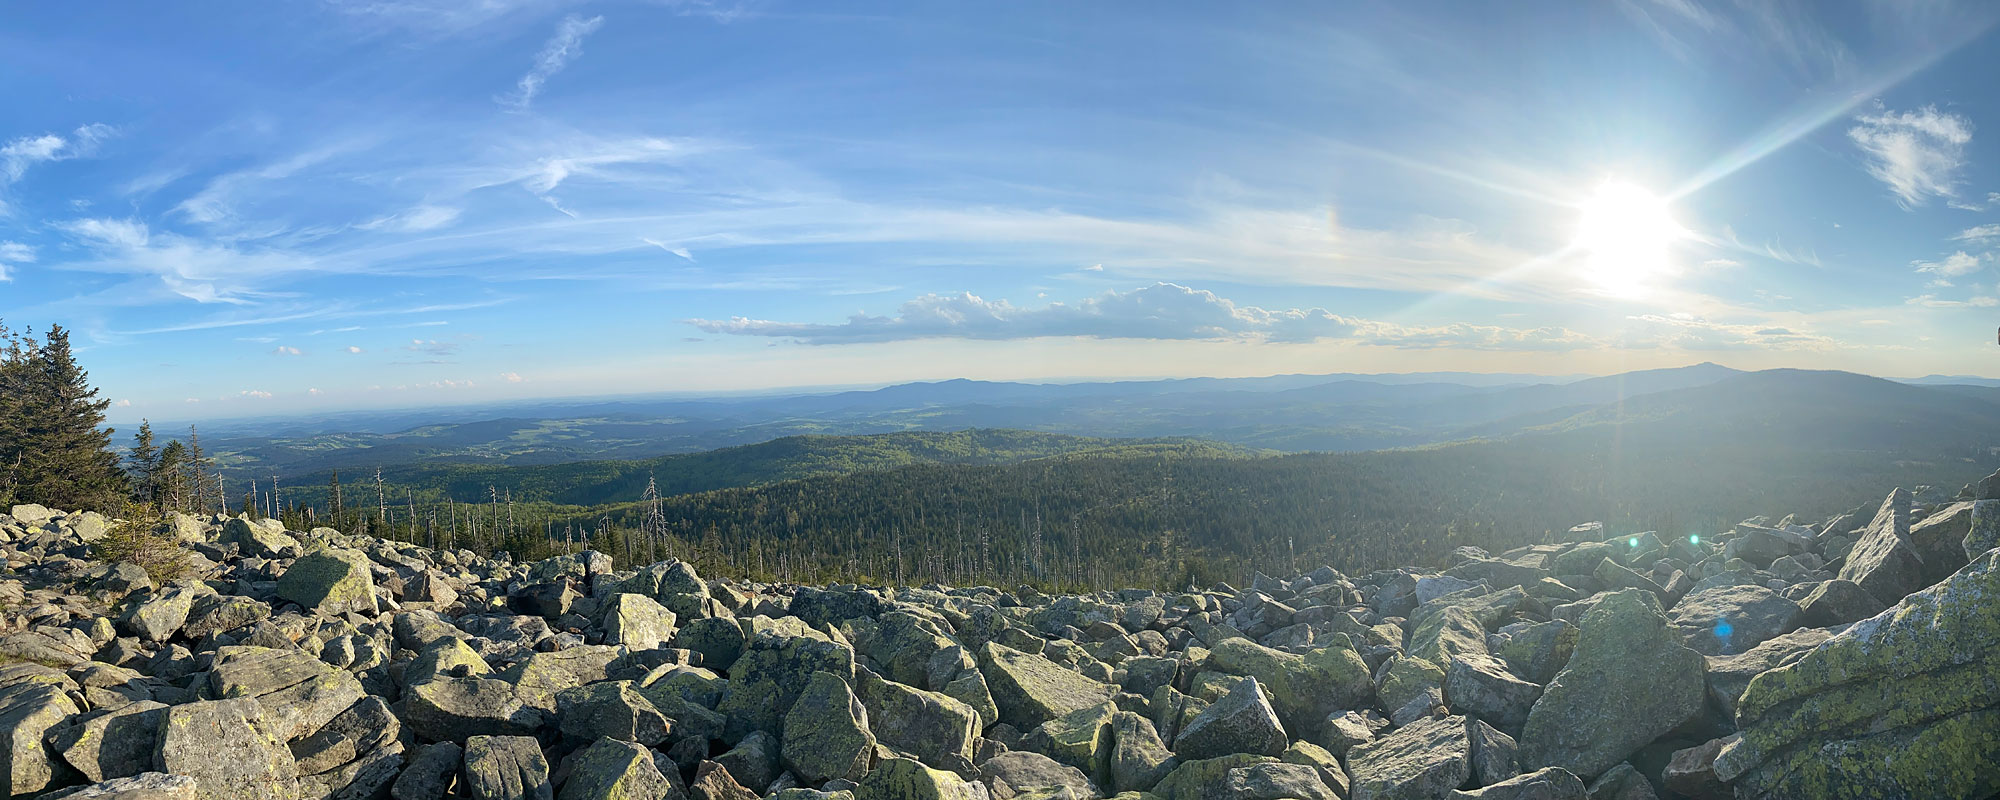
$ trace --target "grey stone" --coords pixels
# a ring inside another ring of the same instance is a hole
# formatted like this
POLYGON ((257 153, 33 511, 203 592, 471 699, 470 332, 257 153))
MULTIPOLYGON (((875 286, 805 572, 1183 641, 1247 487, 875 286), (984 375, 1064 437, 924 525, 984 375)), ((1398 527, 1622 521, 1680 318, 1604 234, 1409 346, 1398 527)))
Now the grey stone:
POLYGON ((1472 774, 1471 743, 1467 731, 1468 719, 1458 716, 1425 718, 1369 743, 1357 746, 1349 753, 1348 765, 1352 786, 1352 800, 1431 800, 1463 785, 1472 774))
POLYGON ((1532 769, 1556 765, 1579 775, 1595 776, 1624 760, 1636 750, 1699 714, 1704 703, 1706 663, 1701 655, 1683 646, 1679 635, 1669 627, 1653 594, 1630 589, 1608 594, 1584 616, 1575 653, 1532 708, 1520 738, 1522 767, 1532 769))
POLYGON ((419 748, 392 785, 390 795, 396 800, 441 800, 451 788, 454 778, 463 764, 463 752, 457 744, 449 742, 438 742, 419 748))
POLYGON ((870 731, 866 709, 842 678, 832 673, 822 671, 814 673, 784 718, 781 755, 786 766, 806 784, 816 785, 838 778, 858 781, 867 771, 877 741, 870 731))
POLYGON ((199 800, 294 800, 299 794, 295 761, 279 734, 266 722, 263 706, 253 699, 242 698, 191 703, 169 707, 162 722, 153 764, 157 771, 190 776, 196 779, 199 800))
POLYGON ((75 717, 47 732, 48 746, 91 782, 97 782, 134 776, 144 771, 151 763, 166 705, 152 701, 139 701, 113 710, 75 717))
POLYGON ((1173 743, 1174 753, 1183 760, 1202 760, 1235 753, 1249 753, 1275 756, 1284 750, 1288 740, 1282 724, 1255 678, 1242 678, 1229 689, 1228 693, 1200 713, 1178 733, 1173 743))
POLYGON ((549 766, 537 741, 531 736, 501 736, 475 735, 468 738, 463 755, 467 792, 471 800, 553 800, 553 789, 549 779, 549 766))

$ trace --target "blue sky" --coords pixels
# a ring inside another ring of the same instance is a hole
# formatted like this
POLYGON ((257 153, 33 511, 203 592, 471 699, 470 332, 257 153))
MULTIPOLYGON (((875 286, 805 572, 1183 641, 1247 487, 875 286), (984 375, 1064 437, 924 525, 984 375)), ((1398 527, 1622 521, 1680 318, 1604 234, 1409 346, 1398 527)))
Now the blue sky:
POLYGON ((630 392, 712 391, 965 377, 1007 379, 1440 370, 1595 372, 1696 363, 1998 375, 1995 251, 2000 251, 2000 58, 1991 3, 1661 0, 1591 3, 942 4, 360 0, 248 3, 22 4, 0 22, 0 273, 0 318, 13 326, 69 325, 120 419, 217 416, 630 392))

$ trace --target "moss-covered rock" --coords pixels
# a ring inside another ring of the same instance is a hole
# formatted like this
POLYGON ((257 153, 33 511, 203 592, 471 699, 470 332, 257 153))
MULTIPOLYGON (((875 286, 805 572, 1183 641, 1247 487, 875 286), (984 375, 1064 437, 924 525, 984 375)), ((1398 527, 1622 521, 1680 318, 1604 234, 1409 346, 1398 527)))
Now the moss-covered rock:
POLYGON ((553 800, 553 789, 549 777, 549 766, 536 740, 532 737, 475 735, 468 739, 464 752, 465 789, 472 800, 553 800))
POLYGON ((662 800, 670 796, 681 796, 685 793, 678 785, 678 775, 670 776, 659 769, 651 751, 637 744, 602 738, 579 752, 572 763, 568 778, 563 783, 557 795, 558 800, 662 800))
POLYGON ((564 736, 580 741, 593 741, 604 738, 633 742, 650 747, 659 746, 676 732, 672 722, 647 699, 634 689, 630 681, 604 681, 567 689, 557 693, 559 728, 564 736))
POLYGON ((5 797, 37 792, 47 787, 54 776, 56 767, 43 745, 44 733, 80 710, 57 686, 41 682, 24 682, 0 690, 0 738, 4 738, 4 748, 0 748, 0 754, 6 761, 0 776, 5 797))
POLYGON ((254 698, 264 710, 264 723, 283 740, 300 738, 317 730, 366 695, 363 686, 352 674, 335 668, 298 650, 229 645, 216 652, 203 693, 212 699, 254 698))
POLYGON ((299 604, 310 611, 328 615, 337 615, 351 612, 374 616, 378 611, 370 568, 371 563, 365 554, 350 550, 327 548, 314 551, 296 560, 279 579, 276 590, 279 597, 299 604))
POLYGON ((853 788, 854 800, 975 800, 985 794, 951 773, 930 768, 914 760, 899 758, 884 759, 853 788))
POLYGON ((813 673, 784 718, 781 757, 788 769, 807 785, 819 785, 834 779, 858 780, 866 773, 876 744, 865 708, 842 677, 823 671, 813 673))
POLYGON ((980 649, 981 669, 1003 721, 1023 729, 1030 729, 1050 720, 1101 702, 1116 692, 1114 687, 1094 681, 1036 654, 1025 653, 990 641, 980 649))
POLYGON ((622 645, 633 651, 656 649, 672 639, 675 632, 676 616, 649 596, 631 593, 612 594, 603 604, 600 611, 600 624, 604 632, 604 644, 622 645))
POLYGON ((954 763, 970 763, 977 738, 983 726, 977 710, 944 694, 926 691, 885 679, 864 668, 857 668, 855 688, 867 712, 871 730, 882 743, 915 756, 928 765, 943 769, 954 763))
POLYGON ((1413 800, 1438 798, 1464 784, 1472 774, 1472 744, 1468 732, 1468 719, 1461 716, 1425 717, 1372 742, 1356 746, 1348 754, 1348 764, 1352 786, 1352 800, 1413 800))
POLYGON ((1238 680, 1228 693, 1200 713, 1179 732, 1173 743, 1173 751, 1183 760, 1204 760, 1235 753, 1247 753, 1274 756, 1282 752, 1288 740, 1285 730, 1257 680, 1245 677, 1238 680))
POLYGON ((1278 759, 1267 755, 1241 753, 1221 757, 1182 762, 1157 783, 1150 793, 1163 800, 1227 800, 1232 796, 1229 784, 1229 775, 1233 769, 1261 764, 1278 763, 1278 759))
POLYGON ((282 525, 270 520, 252 522, 239 516, 225 522, 217 539, 218 544, 237 544, 244 554, 265 558, 277 558, 288 549, 295 550, 300 547, 299 542, 284 531, 282 525))
POLYGON ((716 709, 727 718, 724 739, 734 742, 753 729, 781 734, 784 717, 816 672, 828 672, 845 682, 853 677, 854 654, 850 646, 803 625, 799 619, 787 618, 779 621, 745 621, 749 634, 744 652, 729 669, 730 682, 716 709))
POLYGON ((299 795, 295 760, 280 736, 267 725, 262 707, 255 701, 247 698, 188 703, 168 708, 162 721, 153 763, 159 771, 195 777, 196 781, 199 800, 295 800, 299 795))
POLYGON ((1076 768, 1100 786, 1109 786, 1111 762, 1114 746, 1112 723, 1117 707, 1108 700, 1048 721, 1027 734, 1022 741, 1022 749, 1043 753, 1060 762, 1076 768))
POLYGON ((1683 646, 1679 634, 1669 627, 1653 593, 1631 589, 1607 594, 1582 618, 1576 650, 1565 668, 1554 678, 1530 712, 1520 738, 1521 767, 1530 770, 1556 765, 1583 777, 1595 777, 1649 743, 1699 714, 1705 699, 1705 661, 1701 655, 1683 646))
POLYGON ((1273 706, 1288 729, 1303 733, 1314 730, 1332 711, 1365 705, 1373 694, 1374 686, 1367 665, 1344 637, 1335 637, 1335 643, 1312 651, 1303 656, 1272 649, 1244 639, 1228 639, 1211 648, 1207 662, 1209 668, 1232 675, 1253 677, 1271 692, 1273 706))
POLYGON ((1742 738, 1724 749, 1714 762, 1718 778, 1733 782, 1740 796, 1937 797, 1983 797, 2000 790, 2000 773, 1991 768, 2000 761, 2000 614, 2000 551, 1990 551, 1943 582, 1903 599, 1897 606, 1849 628, 1792 663, 1756 676, 1744 692, 1736 710, 1742 738))
POLYGON ((1797 629, 1802 625, 1803 611, 1798 604, 1762 586, 1738 585, 1712 588, 1690 594, 1675 605, 1669 616, 1670 622, 1680 634, 1684 645, 1704 655, 1721 655, 1744 652, 1767 640, 1797 629))

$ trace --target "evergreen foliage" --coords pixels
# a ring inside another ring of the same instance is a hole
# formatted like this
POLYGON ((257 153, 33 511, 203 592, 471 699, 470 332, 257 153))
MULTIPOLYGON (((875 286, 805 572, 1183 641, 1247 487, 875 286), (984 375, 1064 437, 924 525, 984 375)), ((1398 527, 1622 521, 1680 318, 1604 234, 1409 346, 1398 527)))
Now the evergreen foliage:
POLYGON ((110 401, 100 398, 75 360, 67 329, 52 325, 38 343, 29 332, 16 334, 0 329, 6 341, 0 349, 0 503, 33 502, 65 508, 110 507, 124 496, 126 477, 110 444, 114 430, 103 426, 110 401))

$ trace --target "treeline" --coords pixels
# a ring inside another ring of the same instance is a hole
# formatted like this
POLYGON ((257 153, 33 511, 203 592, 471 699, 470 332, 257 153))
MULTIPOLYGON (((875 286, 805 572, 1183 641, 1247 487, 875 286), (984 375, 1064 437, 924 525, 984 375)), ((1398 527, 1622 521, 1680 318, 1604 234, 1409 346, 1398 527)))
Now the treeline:
MULTIPOLYGON (((508 490, 517 500, 590 507, 634 500, 652 483, 660 494, 672 495, 762 485, 817 476, 887 469, 922 463, 981 465, 1013 463, 1058 455, 1085 454, 1119 457, 1154 455, 1227 457, 1255 455, 1259 451, 1198 439, 1109 439, 1007 429, 972 429, 956 431, 917 431, 847 436, 813 435, 788 436, 760 443, 648 459, 581 461, 560 464, 504 465, 457 463, 412 463, 388 465, 378 470, 384 481, 422 504, 484 502, 497 490, 508 490)), ((339 473, 338 469, 298 476, 289 495, 300 504, 325 506, 331 497, 326 488, 339 473)))

